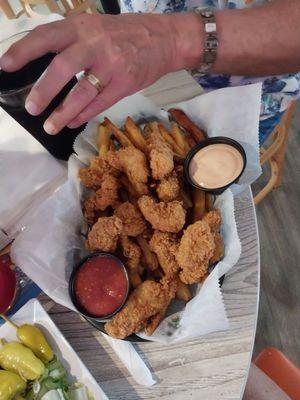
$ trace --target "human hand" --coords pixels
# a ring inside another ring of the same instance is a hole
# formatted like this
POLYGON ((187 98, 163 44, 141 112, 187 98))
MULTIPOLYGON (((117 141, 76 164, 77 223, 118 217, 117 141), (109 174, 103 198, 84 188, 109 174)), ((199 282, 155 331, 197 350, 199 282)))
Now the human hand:
POLYGON ((181 14, 161 15, 151 14, 97 15, 82 14, 65 20, 39 26, 18 42, 14 44, 0 60, 0 67, 9 72, 16 71, 31 61, 49 52, 56 52, 57 54, 42 78, 35 84, 26 101, 26 110, 33 115, 37 115, 44 111, 51 101, 71 79, 76 74, 82 71, 87 71, 97 77, 105 88, 100 92, 85 78, 81 79, 59 107, 55 110, 45 123, 44 130, 50 134, 56 134, 66 125, 71 128, 78 127, 122 98, 138 91, 150 85, 167 72, 194 67, 199 61, 202 46, 201 41, 202 28, 199 19, 193 14, 181 14))

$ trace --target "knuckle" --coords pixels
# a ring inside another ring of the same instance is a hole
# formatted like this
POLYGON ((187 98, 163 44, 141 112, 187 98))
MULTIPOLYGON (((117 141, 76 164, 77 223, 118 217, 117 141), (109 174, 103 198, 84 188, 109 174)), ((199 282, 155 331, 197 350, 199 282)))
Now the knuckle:
POLYGON ((15 57, 13 56, 17 53, 20 46, 19 47, 18 43, 13 43, 15 44, 12 44, 9 48, 6 53, 9 55, 15 57))
POLYGON ((57 55, 53 60, 51 64, 52 64, 52 68, 56 71, 61 75, 66 76, 70 75, 71 71, 71 66, 70 62, 65 59, 62 55, 57 55))
POLYGON ((32 35, 36 36, 37 38, 41 38, 41 37, 47 40, 47 41, 51 41, 55 42, 56 38, 56 30, 51 27, 51 25, 45 24, 46 25, 41 25, 34 28, 32 32, 32 35))
POLYGON ((90 15, 86 13, 82 13, 82 14, 77 15, 73 17, 72 21, 76 27, 77 27, 81 28, 86 29, 84 28, 90 25, 90 15))
POLYGON ((88 14, 82 13, 83 14, 76 15, 74 18, 74 22, 80 24, 84 23, 86 22, 88 18, 88 14))

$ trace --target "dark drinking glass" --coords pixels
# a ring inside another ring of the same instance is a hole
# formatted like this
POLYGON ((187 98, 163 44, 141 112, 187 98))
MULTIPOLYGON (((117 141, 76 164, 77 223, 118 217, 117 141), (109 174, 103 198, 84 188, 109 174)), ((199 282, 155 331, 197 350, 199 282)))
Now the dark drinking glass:
MULTIPOLYGON (((47 134, 43 128, 44 123, 57 106, 62 102, 67 95, 77 83, 76 77, 72 78, 71 80, 53 100, 49 105, 44 112, 37 116, 33 116, 28 113, 25 108, 25 101, 32 87, 44 72, 55 56, 53 53, 49 53, 29 63, 25 67, 11 74, 0 69, 0 106, 33 136, 55 157, 66 161, 73 152, 73 144, 76 137, 84 128, 84 125, 75 129, 70 129, 66 127, 57 135, 53 136, 47 134)), ((0 56, 15 42, 25 36, 29 32, 23 32, 0 42, 0 56)))

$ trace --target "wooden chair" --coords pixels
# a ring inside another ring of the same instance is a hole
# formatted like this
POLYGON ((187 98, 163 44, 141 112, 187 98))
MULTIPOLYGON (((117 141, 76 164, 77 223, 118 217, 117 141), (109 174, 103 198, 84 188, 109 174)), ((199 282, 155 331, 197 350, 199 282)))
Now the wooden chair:
POLYGON ((40 15, 41 14, 34 11, 34 7, 38 5, 46 5, 51 13, 56 13, 62 15, 63 15, 63 10, 60 8, 55 0, 20 0, 23 7, 28 17, 35 17, 40 15))
POLYGON ((24 13, 24 11, 22 10, 18 13, 16 14, 10 4, 8 0, 0 0, 0 9, 8 19, 15 19, 19 17, 20 15, 24 13))
POLYGON ((61 0, 62 3, 65 9, 65 14, 66 16, 71 15, 75 15, 80 14, 85 12, 90 13, 96 13, 98 12, 96 4, 93 0, 87 0, 83 1, 79 0, 61 0))
POLYGON ((271 176, 267 184, 258 192, 254 198, 254 202, 257 206, 266 196, 272 189, 277 188, 281 185, 282 181, 282 176, 283 172, 285 155, 286 151, 288 136, 289 131, 294 110, 296 106, 296 102, 293 102, 287 110, 283 116, 280 123, 276 126, 272 134, 272 141, 271 145, 266 148, 264 147, 261 148, 261 156, 260 161, 262 166, 267 162, 269 163, 271 170, 271 176))
POLYGON ((83 0, 85 1, 77 0, 61 0, 62 8, 57 4, 56 0, 20 0, 27 15, 31 17, 41 15, 34 11, 34 6, 42 4, 47 6, 51 13, 55 13, 66 16, 80 14, 86 12, 93 13, 97 13, 97 8, 94 0, 83 0))

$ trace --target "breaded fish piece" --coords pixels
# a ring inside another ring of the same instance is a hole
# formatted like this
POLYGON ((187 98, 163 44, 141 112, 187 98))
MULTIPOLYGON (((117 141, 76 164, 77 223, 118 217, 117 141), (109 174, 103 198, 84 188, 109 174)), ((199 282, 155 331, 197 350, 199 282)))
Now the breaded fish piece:
POLYGON ((118 201, 118 190, 120 186, 118 179, 111 175, 104 175, 100 188, 89 198, 85 202, 83 207, 86 220, 91 224, 95 222, 95 219, 98 211, 104 211, 107 207, 112 206, 118 201))
POLYGON ((93 226, 91 230, 88 235, 87 243, 87 248, 92 251, 98 251, 113 252, 116 250, 118 239, 122 231, 122 221, 117 217, 113 216, 111 217, 105 217, 99 218, 97 222, 93 226))
POLYGON ((155 316, 166 308, 172 298, 174 298, 177 288, 177 282, 173 280, 168 280, 167 278, 163 278, 159 283, 153 281, 147 280, 141 283, 130 295, 123 309, 114 316, 111 321, 105 324, 105 331, 111 336, 118 339, 123 339, 133 333, 136 333, 146 326, 151 317, 155 316))
POLYGON ((144 328, 145 333, 147 336, 151 336, 154 332, 162 320, 163 320, 169 305, 175 296, 178 289, 178 279, 169 278, 167 277, 163 277, 160 282, 163 286, 165 286, 169 287, 169 290, 168 297, 164 306, 160 311, 149 319, 148 320, 144 328))
POLYGON ((156 191, 158 196, 161 201, 167 202, 172 201, 178 199, 178 198, 180 194, 180 185, 179 181, 175 172, 174 172, 169 176, 167 177, 162 179, 158 184, 156 188, 156 191))
POLYGON ((132 287, 134 288, 141 284, 142 280, 140 276, 139 271, 141 264, 141 259, 142 253, 139 245, 134 242, 126 235, 122 234, 120 238, 120 244, 122 248, 124 257, 127 258, 126 266, 130 282, 132 287))
POLYGON ((204 218, 203 216, 203 221, 207 222, 211 229, 211 230, 213 233, 220 232, 221 224, 221 215, 219 210, 215 209, 205 214, 204 218))
POLYGON ((166 276, 170 277, 174 277, 180 268, 176 259, 176 254, 178 250, 179 243, 175 234, 173 234, 166 232, 155 231, 149 243, 151 249, 157 256, 160 265, 166 276))
POLYGON ((158 180, 162 179, 171 173, 174 168, 173 153, 171 148, 164 140, 159 133, 155 132, 150 132, 147 138, 147 145, 149 153, 149 157, 151 172, 153 178, 158 180))
POLYGON ((143 215, 147 221, 151 224, 153 228, 165 232, 176 233, 180 231, 183 227, 185 223, 186 211, 183 206, 181 202, 177 201, 167 202, 169 203, 161 202, 157 203, 151 196, 142 196, 138 201, 138 205, 143 215))
POLYGON ((132 146, 128 146, 117 151, 109 151, 107 154, 107 159, 110 165, 114 168, 125 173, 139 195, 148 194, 148 188, 146 184, 150 173, 147 165, 147 161, 145 155, 141 151, 136 148, 132 146))
POLYGON ((143 216, 138 208, 131 203, 127 201, 128 202, 121 203, 115 210, 114 215, 121 219, 123 223, 123 234, 135 237, 143 233, 146 228, 146 222, 143 216))
POLYGON ((224 257, 225 247, 223 239, 220 233, 216 232, 214 235, 215 248, 214 253, 210 261, 211 264, 214 264, 219 261, 224 257))
POLYGON ((224 242, 222 237, 220 233, 221 225, 221 215, 219 210, 213 210, 209 212, 204 216, 203 220, 208 223, 210 227, 214 237, 215 247, 214 253, 211 259, 210 258, 210 263, 213 264, 217 262, 223 258, 225 249, 224 246, 224 242))
POLYGON ((140 248, 138 244, 134 243, 127 235, 122 234, 120 238, 120 242, 123 252, 124 256, 128 259, 126 265, 129 269, 133 271, 137 271, 140 264, 142 253, 140 248))
POLYGON ((214 253, 215 247, 214 237, 207 222, 200 220, 190 226, 185 230, 180 242, 180 243, 176 257, 178 263, 181 269, 179 275, 182 282, 188 284, 199 282, 208 270, 209 262, 214 253))
POLYGON ((106 175, 111 175, 117 178, 120 174, 120 172, 109 164, 106 157, 97 157, 92 159, 88 168, 83 168, 79 170, 79 177, 82 182, 87 188, 91 188, 96 190, 102 185, 103 179, 106 175))

